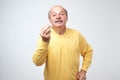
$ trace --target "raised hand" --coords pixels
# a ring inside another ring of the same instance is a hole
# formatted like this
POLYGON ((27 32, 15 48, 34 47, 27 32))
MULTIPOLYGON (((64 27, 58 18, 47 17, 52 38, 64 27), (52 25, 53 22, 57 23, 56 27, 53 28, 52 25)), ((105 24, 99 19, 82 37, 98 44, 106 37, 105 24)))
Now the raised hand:
POLYGON ((50 36, 50 32, 51 26, 49 24, 45 26, 46 27, 41 28, 40 33, 41 36, 43 41, 48 42, 49 42, 50 36))

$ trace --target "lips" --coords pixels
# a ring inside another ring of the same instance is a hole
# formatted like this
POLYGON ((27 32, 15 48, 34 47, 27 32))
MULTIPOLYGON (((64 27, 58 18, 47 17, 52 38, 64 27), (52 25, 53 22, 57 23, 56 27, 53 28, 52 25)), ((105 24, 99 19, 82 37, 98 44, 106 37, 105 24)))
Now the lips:
POLYGON ((56 20, 55 23, 64 22, 61 20, 56 20))

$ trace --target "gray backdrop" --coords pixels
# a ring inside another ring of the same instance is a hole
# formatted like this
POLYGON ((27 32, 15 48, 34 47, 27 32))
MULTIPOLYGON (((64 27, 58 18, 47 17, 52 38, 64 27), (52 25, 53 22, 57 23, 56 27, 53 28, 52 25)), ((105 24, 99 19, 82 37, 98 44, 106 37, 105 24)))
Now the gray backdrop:
POLYGON ((43 80, 43 75, 44 65, 40 67, 36 67, 33 63, 32 60, 32 55, 36 47, 36 43, 39 36, 39 34, 40 28, 49 23, 47 16, 48 12, 48 11, 53 5, 58 4, 62 5, 63 6, 68 10, 69 14, 69 19, 67 25, 70 28, 76 29, 80 31, 86 38, 88 41, 92 46, 94 50, 93 61, 87 73, 87 80, 120 80, 120 70, 119 72, 120 64, 120 46, 120 14, 120 0, 67 0, 53 0, 55 1, 46 0, 0 0, 0 80, 43 80))

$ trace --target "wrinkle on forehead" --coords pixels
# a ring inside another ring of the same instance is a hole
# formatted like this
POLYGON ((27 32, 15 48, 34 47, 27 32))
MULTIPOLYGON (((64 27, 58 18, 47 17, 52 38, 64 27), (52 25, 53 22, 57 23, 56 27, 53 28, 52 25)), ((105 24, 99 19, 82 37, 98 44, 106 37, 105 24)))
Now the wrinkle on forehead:
POLYGON ((49 19, 50 17, 51 10, 52 12, 55 8, 62 9, 62 11, 64 11, 68 17, 68 15, 67 10, 60 5, 56 5, 54 6, 50 9, 50 10, 48 14, 49 19))

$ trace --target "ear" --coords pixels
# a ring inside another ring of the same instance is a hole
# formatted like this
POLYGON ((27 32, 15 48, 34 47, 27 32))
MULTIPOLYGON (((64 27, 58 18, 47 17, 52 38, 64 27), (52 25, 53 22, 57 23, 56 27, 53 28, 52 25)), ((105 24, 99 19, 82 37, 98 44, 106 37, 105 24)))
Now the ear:
POLYGON ((66 21, 68 21, 68 17, 67 15, 66 21))

